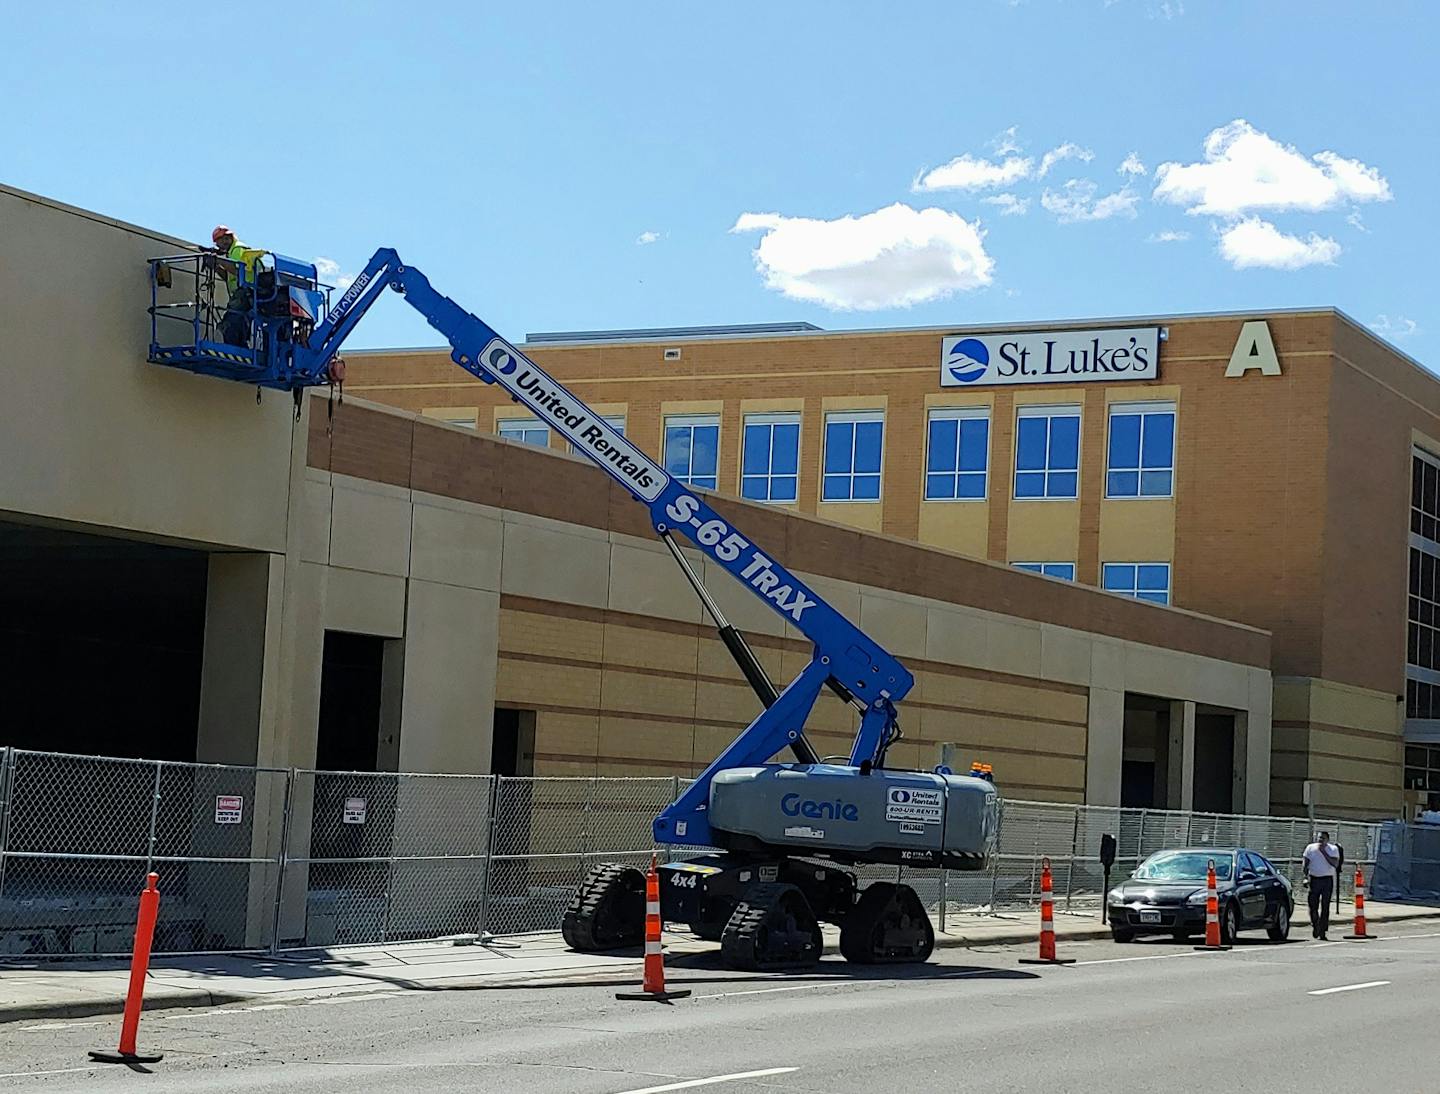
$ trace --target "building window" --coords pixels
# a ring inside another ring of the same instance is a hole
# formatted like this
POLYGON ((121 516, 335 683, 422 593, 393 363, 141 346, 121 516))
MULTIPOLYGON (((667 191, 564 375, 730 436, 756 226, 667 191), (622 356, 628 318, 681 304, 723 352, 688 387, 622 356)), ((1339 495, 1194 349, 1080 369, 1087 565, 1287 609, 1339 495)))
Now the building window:
POLYGON ((543 448, 549 447, 549 428, 537 418, 510 418, 499 420, 497 432, 500 437, 543 448))
POLYGON ((1406 719, 1430 721, 1440 719, 1440 459, 1416 447, 1412 452, 1412 494, 1410 518, 1407 624, 1406 719))
POLYGON ((751 500, 770 502, 794 502, 797 497, 800 418, 799 413, 747 415, 744 421, 741 486, 741 496, 751 500))
POLYGON ((718 453, 719 419, 717 415, 669 417, 665 418, 664 462, 666 471, 679 482, 695 487, 717 489, 718 481, 718 453))
POLYGON ((1405 753, 1404 789, 1421 791, 1422 802, 1432 795, 1440 795, 1440 747, 1417 745, 1406 745, 1405 753))
POLYGON ((1077 498, 1080 424, 1079 406, 1028 405, 1017 408, 1016 464, 1014 498, 1019 499, 1072 499, 1077 498))
POLYGON ((928 419, 927 454, 925 500, 983 500, 987 493, 989 410, 983 407, 955 407, 931 409, 928 419))
POLYGON ((1117 404, 1110 408, 1107 477, 1107 498, 1136 498, 1169 497, 1173 494, 1175 425, 1175 407, 1168 403, 1117 404))
MULTIPOLYGON (((616 432, 622 437, 625 437, 626 416, 622 414, 620 415, 600 415, 599 417, 616 432)), ((572 454, 577 452, 576 446, 572 444, 568 444, 568 449, 572 454)))
POLYGON ((1105 563, 1102 568, 1102 585, 1104 589, 1139 599, 1161 604, 1169 604, 1171 568, 1169 563, 1105 563))
POLYGON ((473 430, 477 428, 478 423, 476 415, 472 414, 460 416, 448 416, 444 414, 435 414, 435 419, 451 425, 473 430))
POLYGON ((1018 569, 1071 581, 1075 580, 1075 564, 1071 562, 1014 562, 1013 566, 1018 569))
POLYGON ((875 501, 880 499, 884 420, 883 411, 857 411, 826 414, 824 446, 823 501, 875 501))

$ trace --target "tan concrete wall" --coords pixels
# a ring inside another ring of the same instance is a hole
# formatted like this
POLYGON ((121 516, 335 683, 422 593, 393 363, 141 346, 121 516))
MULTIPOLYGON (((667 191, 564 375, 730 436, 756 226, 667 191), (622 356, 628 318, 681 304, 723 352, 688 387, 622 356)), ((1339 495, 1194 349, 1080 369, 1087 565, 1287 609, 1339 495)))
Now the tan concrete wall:
POLYGON ((289 397, 268 392, 257 407, 253 388, 145 363, 149 339, 147 258, 188 249, 181 242, 0 186, 0 233, 5 259, 0 264, 0 372, 6 390, 0 402, 0 435, 4 440, 4 471, 0 475, 0 511, 198 543, 283 553, 293 424, 289 397))
POLYGON ((1278 811, 1303 814, 1302 782, 1312 778, 1318 786, 1317 814, 1370 820, 1398 815, 1402 807, 1403 707, 1394 694, 1351 687, 1315 679, 1280 677, 1274 681, 1274 747, 1272 796, 1278 811))

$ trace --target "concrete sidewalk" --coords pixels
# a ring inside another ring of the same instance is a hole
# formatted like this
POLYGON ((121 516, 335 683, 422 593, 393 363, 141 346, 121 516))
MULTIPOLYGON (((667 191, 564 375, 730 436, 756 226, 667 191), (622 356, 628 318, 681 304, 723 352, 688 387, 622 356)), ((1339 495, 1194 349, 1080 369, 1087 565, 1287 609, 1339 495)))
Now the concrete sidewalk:
MULTIPOLYGON (((436 942, 289 952, 279 956, 219 955, 156 958, 152 963, 145 994, 145 1010, 212 1006, 243 1001, 276 1002, 310 997, 383 992, 440 990, 460 986, 482 989, 568 985, 578 983, 638 983, 642 958, 638 950, 612 954, 579 954, 568 951, 556 932, 496 940, 489 946, 436 942)), ((0 1023, 116 1014, 122 1011, 128 982, 128 962, 102 959, 0 961, 0 1023)), ((937 933, 937 947, 982 947, 1031 943, 1037 940, 1038 911, 992 915, 949 914, 945 933, 937 933)), ((685 969, 715 969, 716 945, 673 934, 666 938, 667 965, 683 980, 685 969)), ((1055 921, 1058 942, 1106 938, 1110 930, 1093 915, 1058 914, 1055 921)), ((1366 916, 1372 924, 1440 916, 1440 908, 1369 902, 1366 916)), ((1351 927, 1349 917, 1332 919, 1332 936, 1338 937, 1351 927)), ((1303 906, 1298 909, 1293 929, 1303 936, 1309 924, 1303 906)), ((838 930, 826 927, 827 953, 838 949, 838 930)))

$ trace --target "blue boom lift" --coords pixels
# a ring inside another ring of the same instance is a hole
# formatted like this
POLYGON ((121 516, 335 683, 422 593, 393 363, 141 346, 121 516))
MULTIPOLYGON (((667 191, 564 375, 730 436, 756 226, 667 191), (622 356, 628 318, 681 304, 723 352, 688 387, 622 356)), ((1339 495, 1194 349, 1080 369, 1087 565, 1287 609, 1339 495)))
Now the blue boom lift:
MULTIPOLYGON (((336 356, 341 344, 385 289, 394 289, 447 340, 456 364, 524 404, 647 506, 655 530, 673 555, 765 709, 652 824, 657 843, 712 851, 662 866, 662 916, 720 944, 726 963, 743 970, 806 967, 822 955, 821 920, 839 924, 841 952, 854 963, 924 961, 933 949, 933 930, 924 906, 910 885, 875 881, 861 889, 848 865, 889 864, 984 870, 997 835, 1000 801, 988 768, 975 763, 968 776, 887 769, 886 752, 901 736, 895 707, 913 687, 913 676, 896 658, 493 330, 447 297, 390 249, 380 249, 329 311, 313 267, 275 255, 258 274, 248 300, 246 345, 223 342, 217 281, 224 259, 191 254, 151 260, 152 362, 299 394, 307 387, 336 383, 344 374, 336 356), (812 661, 782 690, 777 690, 740 633, 726 620, 675 542, 682 534, 813 643, 812 661), (803 730, 821 691, 828 688, 855 709, 860 722, 848 757, 822 763, 803 730), (787 747, 796 762, 772 762, 787 747)), ((576 950, 601 950, 634 945, 643 939, 643 877, 634 867, 608 863, 589 871, 564 914, 563 937, 576 950)))

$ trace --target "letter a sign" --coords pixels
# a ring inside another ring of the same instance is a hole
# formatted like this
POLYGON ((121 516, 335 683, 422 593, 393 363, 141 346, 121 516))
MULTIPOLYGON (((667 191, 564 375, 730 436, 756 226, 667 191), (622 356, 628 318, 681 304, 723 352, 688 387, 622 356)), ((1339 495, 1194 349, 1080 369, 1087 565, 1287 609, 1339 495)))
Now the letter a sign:
POLYGON ((1267 322, 1263 320, 1244 322, 1224 375, 1228 377, 1239 377, 1252 370, 1258 370, 1265 376, 1281 376, 1281 368, 1267 322))

